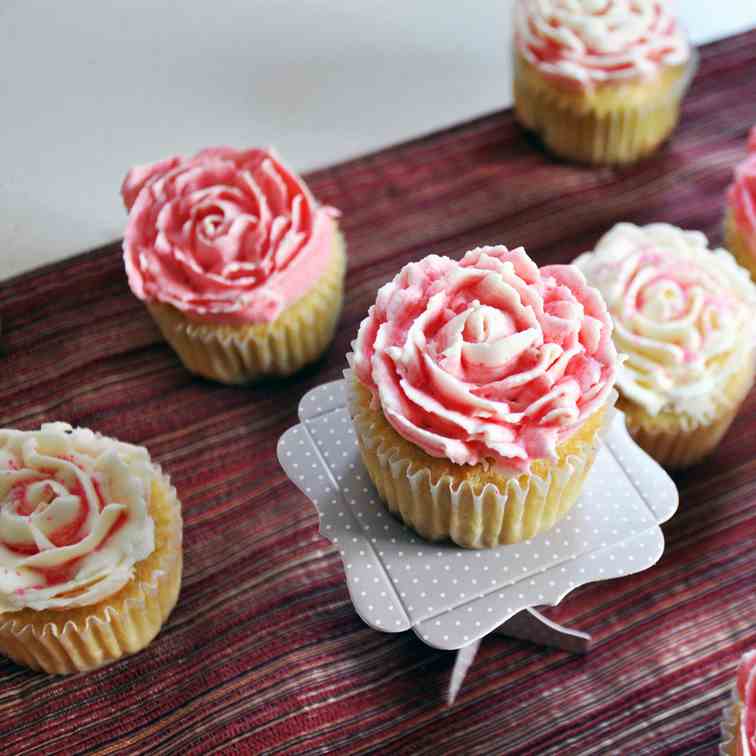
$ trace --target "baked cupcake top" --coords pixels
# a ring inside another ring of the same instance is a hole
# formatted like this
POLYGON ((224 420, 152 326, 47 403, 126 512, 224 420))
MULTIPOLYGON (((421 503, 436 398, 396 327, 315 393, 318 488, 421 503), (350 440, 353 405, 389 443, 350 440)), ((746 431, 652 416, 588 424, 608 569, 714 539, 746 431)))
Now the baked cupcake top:
POLYGON ((124 241, 124 261, 131 289, 140 300, 170 304, 190 317, 205 322, 238 325, 273 321, 286 307, 301 298, 328 266, 336 232, 337 210, 319 205, 301 179, 283 164, 271 150, 255 149, 240 151, 228 147, 206 148, 190 158, 179 156, 131 169, 123 182, 122 194, 129 216, 124 241))
POLYGON ((743 231, 749 241, 749 247, 756 257, 756 125, 751 130, 748 141, 748 157, 735 167, 733 183, 729 187, 727 196, 729 204, 732 209, 736 223, 743 231))
POLYGON ((685 34, 663 0, 516 0, 515 21, 515 36, 517 48, 526 60, 547 75, 575 82, 583 86, 653 76, 661 67, 682 65, 690 58, 690 48, 685 34))
POLYGON ((643 227, 621 222, 601 238, 594 251, 581 256, 574 262, 584 272, 589 282, 602 292, 614 320, 614 338, 617 348, 628 357, 618 370, 617 385, 624 397, 639 405, 653 417, 667 408, 706 423, 714 416, 721 389, 735 372, 743 367, 746 355, 754 349, 754 315, 756 304, 756 291, 746 271, 738 266, 730 254, 722 249, 709 250, 706 238, 702 233, 682 230, 668 224, 658 223, 643 227))
POLYGON ((434 457, 445 457, 457 464, 492 463, 507 470, 526 471, 533 460, 554 457, 557 444, 571 435, 581 423, 605 402, 613 386, 617 356, 611 337, 612 323, 603 300, 574 266, 556 265, 539 269, 522 248, 511 250, 498 246, 472 249, 459 261, 433 255, 405 266, 395 278, 379 290, 376 302, 361 325, 349 360, 357 377, 371 392, 388 421, 399 434, 434 457))
POLYGON ((738 732, 736 733, 737 751, 738 756, 756 756, 756 651, 751 651, 743 655, 738 668, 736 693, 738 701, 742 707, 740 717, 738 732))
POLYGON ((131 445, 62 423, 49 423, 36 431, 0 430, 0 612, 12 612, 27 608, 38 610, 68 608, 95 604, 120 590, 131 578, 135 564, 150 555, 154 549, 154 524, 148 512, 152 481, 160 474, 144 448, 131 445))

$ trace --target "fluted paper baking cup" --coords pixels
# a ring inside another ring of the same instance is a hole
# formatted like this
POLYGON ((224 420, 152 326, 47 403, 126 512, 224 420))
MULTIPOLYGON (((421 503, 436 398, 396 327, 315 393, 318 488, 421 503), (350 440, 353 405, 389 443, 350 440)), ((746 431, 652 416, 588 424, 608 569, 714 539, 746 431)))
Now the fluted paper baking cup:
POLYGON ((714 450, 731 425, 743 401, 753 387, 756 353, 752 353, 745 365, 733 373, 725 387, 716 397, 716 415, 707 422, 701 422, 686 414, 667 413, 662 417, 649 415, 638 405, 620 398, 619 407, 625 414, 628 429, 635 442, 659 463, 670 469, 681 469, 697 463, 714 450))
POLYGON ((181 506, 167 476, 154 481, 149 507, 155 526, 155 550, 145 559, 135 565, 135 573, 130 582, 116 594, 94 605, 61 610, 38 611, 27 609, 17 612, 0 614, 0 652, 20 664, 52 674, 64 674, 92 670, 144 649, 155 637, 177 602, 180 589, 182 570, 182 527, 181 506))
POLYGON ((697 55, 694 49, 687 65, 663 72, 656 81, 617 85, 620 89, 613 93, 610 85, 590 98, 555 86, 519 54, 515 55, 514 99, 516 116, 522 125, 538 134, 547 148, 557 155, 570 160, 595 164, 618 164, 634 162, 656 150, 670 135, 678 123, 680 104, 697 68, 697 55))
MULTIPOLYGON (((744 232, 740 230, 734 216, 732 211, 729 207, 726 212, 724 224, 724 245, 739 264, 750 272, 752 280, 756 283, 756 252, 750 244, 744 232)), ((756 229, 753 230, 754 237, 756 237, 756 229)))
POLYGON ((545 473, 511 476, 500 484, 491 482, 477 483, 448 474, 434 475, 431 469, 432 458, 406 442, 388 424, 379 409, 370 407, 369 393, 349 369, 345 374, 348 405, 364 464, 381 498, 390 511, 428 540, 435 541, 449 538, 459 545, 471 548, 483 548, 523 541, 549 529, 565 516, 578 497, 584 481, 591 468, 600 444, 600 437, 610 423, 616 393, 611 398, 592 432, 583 440, 573 437, 570 453, 561 456, 558 462, 545 465, 545 473))
POLYGON ((148 303, 147 307, 164 336, 190 371, 207 378, 230 384, 246 383, 265 376, 286 376, 317 360, 330 344, 341 312, 346 259, 343 237, 337 233, 331 260, 328 268, 306 295, 285 310, 272 322, 241 326, 218 325, 193 321, 173 306, 161 303, 148 303))

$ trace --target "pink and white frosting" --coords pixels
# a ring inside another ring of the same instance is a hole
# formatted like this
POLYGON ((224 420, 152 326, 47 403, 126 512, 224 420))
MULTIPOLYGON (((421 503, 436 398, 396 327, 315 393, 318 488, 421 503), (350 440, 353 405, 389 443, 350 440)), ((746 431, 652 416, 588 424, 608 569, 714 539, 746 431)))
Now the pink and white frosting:
POLYGON ((663 0, 516 0, 515 33, 517 48, 529 63, 536 66, 545 74, 586 86, 612 81, 653 76, 663 66, 683 65, 690 57, 690 49, 686 36, 663 0))
POLYGON ((405 266, 397 276, 379 290, 376 303, 361 324, 350 361, 357 378, 370 390, 387 420, 399 434, 434 457, 446 458, 457 464, 491 463, 504 470, 527 471, 532 460, 555 457, 557 444, 569 437, 587 417, 605 403, 614 383, 617 355, 611 339, 611 320, 601 297, 574 266, 556 265, 539 269, 522 248, 511 250, 498 246, 472 249, 459 261, 433 255, 405 266))
POLYGON ((746 159, 736 166, 734 173, 734 180, 728 190, 728 201, 738 228, 746 239, 750 250, 756 259, 756 126, 754 126, 749 134, 748 147, 749 154, 746 159))
POLYGON ((661 223, 641 227, 620 222, 601 238, 594 251, 581 256, 574 262, 585 274, 589 282, 601 291, 614 319, 614 338, 617 348, 627 356, 618 372, 617 385, 623 395, 654 415, 668 408, 706 423, 713 417, 722 398, 722 389, 735 371, 740 370, 753 352, 756 336, 753 317, 756 310, 756 290, 746 271, 737 265, 731 255, 723 249, 710 250, 704 234, 661 223))
POLYGON ((300 299, 327 268, 332 253, 338 212, 333 208, 319 206, 302 180, 282 164, 273 152, 261 149, 241 151, 226 147, 204 149, 193 157, 175 157, 131 169, 123 182, 122 194, 129 216, 124 241, 124 261, 131 289, 142 301, 166 303, 201 321, 226 324, 248 324, 272 321, 289 305, 300 299))
POLYGON ((0 430, 0 614, 29 608, 37 610, 69 608, 94 604, 120 590, 132 577, 135 564, 150 555, 154 549, 154 523, 148 512, 152 484, 157 472, 144 448, 122 443, 81 428, 74 429, 63 423, 44 424, 39 431, 0 430))
POLYGON ((750 651, 743 655, 739 664, 737 675, 736 692, 737 701, 740 708, 739 726, 735 736, 735 741, 737 745, 736 752, 737 756, 756 756, 756 651, 750 651))

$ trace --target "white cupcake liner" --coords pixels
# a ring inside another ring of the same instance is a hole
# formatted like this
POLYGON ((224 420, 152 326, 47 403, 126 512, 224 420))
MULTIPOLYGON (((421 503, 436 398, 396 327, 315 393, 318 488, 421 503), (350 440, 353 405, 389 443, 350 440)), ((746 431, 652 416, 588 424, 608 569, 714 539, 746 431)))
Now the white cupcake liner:
POLYGON ((376 437, 375 428, 369 413, 363 410, 355 390, 356 378, 351 370, 345 371, 347 402, 357 434, 362 456, 371 478, 387 508, 425 538, 432 541, 450 538, 457 544, 471 548, 482 548, 523 541, 553 527, 568 511, 577 498, 614 414, 615 391, 608 400, 601 427, 592 442, 584 444, 577 454, 570 454, 558 465, 552 466, 546 476, 533 474, 509 478, 504 492, 496 484, 488 483, 477 491, 467 480, 455 481, 446 475, 434 481, 431 470, 402 455, 399 449, 376 437))
POLYGON ((147 303, 148 309, 164 336, 188 370, 203 377, 229 384, 247 383, 267 376, 288 376, 318 359, 331 343, 341 313, 346 259, 343 237, 337 233, 333 257, 328 268, 303 298, 286 309, 271 324, 231 327, 193 321, 172 306, 160 303, 147 303))
MULTIPOLYGON (((698 67, 698 52, 692 47, 690 58, 683 74, 668 90, 640 105, 626 105, 601 112, 593 108, 576 107, 559 91, 551 91, 547 86, 536 88, 529 86, 519 68, 526 64, 515 51, 515 109, 519 119, 525 127, 537 133, 551 151, 567 159, 594 164, 617 164, 634 162, 655 151, 670 135, 678 124, 680 106, 698 67)), ((538 67, 532 66, 538 75, 538 67)))

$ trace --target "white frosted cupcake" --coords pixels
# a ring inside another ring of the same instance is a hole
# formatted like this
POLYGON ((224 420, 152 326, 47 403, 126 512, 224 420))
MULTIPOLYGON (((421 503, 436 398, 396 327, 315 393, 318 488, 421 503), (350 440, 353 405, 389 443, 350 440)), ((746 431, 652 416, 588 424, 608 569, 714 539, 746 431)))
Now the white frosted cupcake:
POLYGON ((629 430, 639 444, 658 461, 672 468, 692 465, 714 449, 730 425, 740 405, 753 384, 756 337, 756 290, 748 275, 724 249, 709 250, 705 235, 661 223, 641 227, 621 222, 600 239, 594 251, 583 255, 574 262, 603 294, 615 322, 614 338, 618 351, 628 356, 618 372, 619 408, 624 411, 629 430))
POLYGON ((514 95, 516 116, 524 126, 536 132, 554 153, 568 159, 593 163, 630 163, 654 151, 670 134, 678 122, 680 103, 694 72, 696 58, 685 33, 665 0, 515 0, 515 66, 514 95))
POLYGON ((361 327, 349 358, 353 371, 347 375, 350 408, 363 460, 386 506, 421 535, 432 540, 450 538, 461 546, 477 548, 526 540, 553 526, 575 503, 598 449, 600 434, 611 412, 617 355, 611 339, 611 320, 602 299, 574 266, 556 265, 539 269, 522 248, 512 250, 501 246, 472 249, 460 261, 432 255, 404 267, 392 281, 383 286, 361 327))
POLYGON ((18 663, 58 674, 94 669, 148 646, 177 602, 182 572, 182 522, 180 505, 167 477, 151 462, 147 450, 62 423, 50 423, 36 431, 0 430, 0 651, 18 663))

